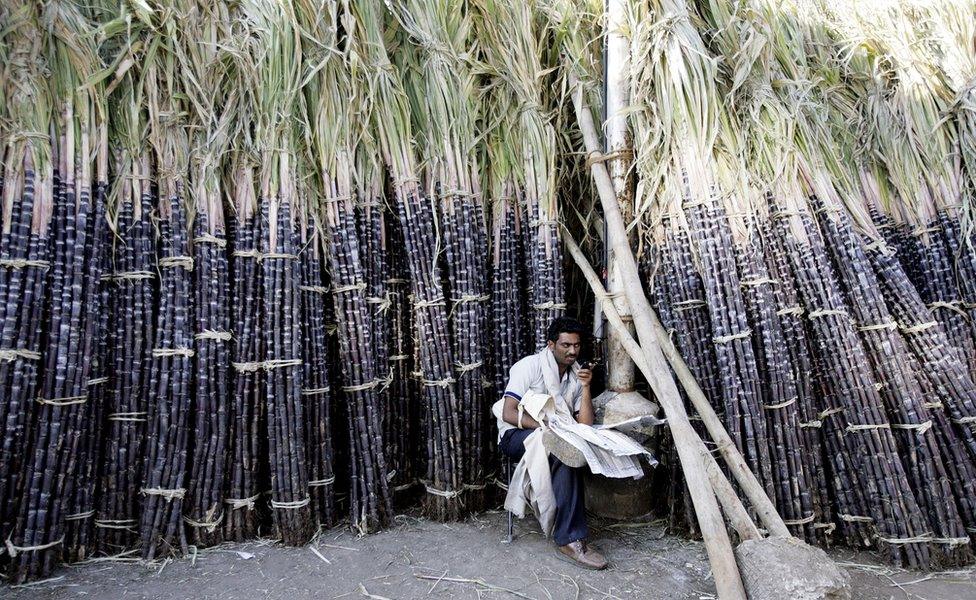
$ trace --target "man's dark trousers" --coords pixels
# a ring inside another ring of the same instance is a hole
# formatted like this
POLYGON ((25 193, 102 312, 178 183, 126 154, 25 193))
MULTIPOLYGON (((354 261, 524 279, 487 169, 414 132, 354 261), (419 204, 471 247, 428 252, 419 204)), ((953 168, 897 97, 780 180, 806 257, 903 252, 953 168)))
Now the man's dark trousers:
MULTIPOLYGON (((578 469, 567 466, 551 455, 549 458, 552 486, 556 504, 556 512, 554 521, 553 536, 556 545, 563 546, 578 540, 584 540, 588 537, 582 476, 578 469)), ((499 444, 500 450, 507 456, 516 461, 521 460, 525 451, 523 441, 535 430, 519 429, 507 430, 499 444)))

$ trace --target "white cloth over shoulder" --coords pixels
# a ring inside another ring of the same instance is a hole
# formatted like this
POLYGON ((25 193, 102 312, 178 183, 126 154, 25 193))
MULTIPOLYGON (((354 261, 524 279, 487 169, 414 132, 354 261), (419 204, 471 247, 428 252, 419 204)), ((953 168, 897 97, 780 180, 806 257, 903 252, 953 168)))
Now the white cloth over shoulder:
MULTIPOLYGON (((530 506, 537 517, 546 536, 551 535, 556 507, 552 486, 548 455, 542 443, 543 432, 547 430, 579 449, 593 472, 614 478, 632 477, 638 479, 644 475, 639 462, 640 455, 652 456, 642 446, 622 433, 608 429, 599 429, 578 423, 572 414, 578 410, 580 399, 574 398, 573 405, 562 395, 567 386, 560 379, 557 365, 551 351, 547 348, 532 357, 541 368, 542 381, 545 392, 530 388, 520 395, 520 407, 542 425, 524 440, 525 453, 513 474, 504 506, 520 518, 524 516, 526 506, 530 506)), ((493 405, 493 411, 501 424, 504 402, 504 397, 493 405)))

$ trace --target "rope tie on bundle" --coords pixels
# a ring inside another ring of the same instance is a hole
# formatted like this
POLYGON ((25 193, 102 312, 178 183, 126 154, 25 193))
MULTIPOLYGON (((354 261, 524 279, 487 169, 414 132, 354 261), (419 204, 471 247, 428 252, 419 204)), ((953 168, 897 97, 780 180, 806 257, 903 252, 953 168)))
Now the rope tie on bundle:
POLYGON ((870 331, 889 330, 895 330, 899 327, 896 321, 888 321, 890 322, 883 323, 859 326, 857 327, 858 331, 866 332, 870 331))
POLYGON ((423 379, 422 382, 423 385, 429 387, 439 387, 446 388, 455 383, 457 381, 453 378, 449 376, 445 378, 438 380, 431 380, 423 379))
POLYGON ((381 313, 385 313, 392 305, 392 300, 388 294, 383 297, 367 297, 365 303, 376 306, 376 312, 381 313))
POLYGON ((549 219, 541 218, 539 219, 534 219, 529 222, 530 227, 538 227, 546 225, 559 226, 559 221, 555 219, 549 219))
POLYGON ((205 233, 201 235, 194 238, 193 243, 196 244, 206 243, 213 244, 220 248, 225 248, 227 244, 226 240, 217 237, 209 233, 205 233))
POLYGON ((931 429, 933 425, 933 420, 928 420, 921 423, 890 424, 891 428, 906 430, 915 430, 920 436, 931 429))
POLYGON ((96 511, 94 509, 84 512, 68 515, 63 518, 67 521, 76 521, 88 519, 94 515, 96 511))
POLYGON ((968 425, 976 423, 976 416, 969 416, 965 417, 957 418, 950 419, 955 423, 963 425, 968 425))
POLYGON ((429 307, 441 306, 445 306, 445 301, 444 297, 440 297, 430 300, 416 300, 414 303, 414 309, 421 309, 429 307))
POLYGON ((962 308, 963 302, 959 300, 952 300, 950 301, 934 301, 926 306, 931 310, 943 309, 950 310, 959 314, 961 316, 968 317, 962 308))
POLYGON ((0 361, 12 362, 19 359, 30 360, 40 360, 41 356, 40 352, 23 349, 4 349, 0 351, 0 361))
POLYGON ((707 305, 705 301, 700 299, 692 299, 675 303, 671 306, 674 310, 679 311, 690 310, 690 309, 703 307, 707 305))
POLYGON ((585 165, 585 169, 590 169, 593 165, 616 159, 631 160, 633 156, 633 152, 631 149, 623 148, 607 153, 592 152, 588 154, 585 165))
POLYGON ((224 499, 224 503, 229 505, 232 510, 237 510, 245 507, 248 510, 255 510, 256 501, 260 498, 261 494, 260 492, 250 497, 240 499, 228 498, 224 499))
POLYGON ((891 256, 891 249, 883 239, 877 239, 879 240, 870 243, 865 246, 865 250, 869 251, 873 251, 877 250, 882 254, 887 256, 891 256))
POLYGON ((236 363, 231 363, 234 369, 241 373, 251 372, 255 372, 259 370, 269 371, 273 369, 280 368, 299 366, 303 364, 302 359, 271 359, 264 361, 236 363))
POLYGON ((385 280, 385 283, 392 285, 399 284, 404 284, 408 283, 408 280, 403 278, 399 278, 393 277, 395 278, 389 278, 385 280))
POLYGON ((156 278, 154 273, 150 271, 138 270, 117 272, 107 274, 103 274, 99 279, 106 281, 115 281, 119 282, 130 281, 136 281, 156 278))
POLYGON ((562 310, 566 309, 567 305, 566 303, 559 303, 552 301, 548 301, 543 303, 533 305, 532 308, 539 311, 546 310, 562 310))
POLYGON ((455 364, 455 370, 460 374, 468 373, 477 369, 483 366, 483 361, 477 361, 472 363, 464 364, 457 362, 455 364))
POLYGON ((400 354, 396 355, 393 355, 387 358, 388 362, 405 361, 409 359, 409 355, 405 354, 400 354))
POLYGON ((152 357, 157 358, 161 358, 181 356, 187 358, 191 358, 195 355, 195 351, 192 349, 184 347, 178 347, 176 348, 154 348, 151 353, 152 357))
POLYGON ((937 538, 932 536, 931 533, 926 533, 919 536, 900 538, 887 538, 879 535, 877 538, 879 541, 893 545, 906 545, 918 543, 934 543, 950 545, 960 545, 967 544, 971 541, 968 537, 950 538, 937 538))
POLYGON ((105 377, 100 377, 91 379, 86 382, 86 386, 89 387, 106 383, 110 380, 106 375, 105 377))
POLYGON ((262 260, 297 260, 298 258, 297 254, 272 252, 270 253, 264 253, 262 256, 262 260))
POLYGON ((159 259, 158 264, 159 268, 163 269, 168 268, 182 268, 188 271, 192 271, 194 266, 194 260, 191 256, 180 255, 178 256, 164 257, 159 259))
POLYGON ((381 384, 381 379, 375 379, 369 382, 361 384, 345 386, 342 386, 341 389, 344 392, 349 393, 361 391, 365 391, 376 387, 381 384))
POLYGON ((846 432, 857 432, 874 430, 885 429, 890 429, 890 424, 886 423, 880 424, 848 424, 845 429, 846 432))
POLYGON ((420 484, 419 480, 414 480, 394 487, 391 489, 395 492, 398 492, 406 490, 416 486, 419 482, 420 484))
POLYGON ((351 200, 353 197, 350 195, 336 195, 334 196, 330 196, 325 199, 326 202, 329 203, 341 202, 351 200))
POLYGON ((441 497, 448 499, 452 499, 459 496, 463 493, 463 489, 442 491, 432 487, 424 481, 423 483, 426 493, 441 497))
POLYGON ((842 407, 827 409, 818 414, 818 419, 822 421, 827 417, 837 414, 846 410, 842 407))
POLYGON ((799 397, 795 396, 790 399, 786 401, 780 403, 769 405, 763 405, 764 410, 775 410, 785 408, 797 402, 798 398, 799 397))
POLYGON ((311 286, 304 286, 299 286, 299 290, 311 293, 325 294, 329 292, 329 288, 322 286, 313 285, 311 286))
POLYGON ((816 514, 812 513, 807 516, 803 518, 799 519, 789 520, 784 520, 783 523, 788 526, 795 526, 802 525, 813 522, 816 514))
POLYGON ((843 521, 848 522, 873 523, 874 521, 873 517, 855 515, 840 513, 837 517, 843 521))
POLYGON ((478 484, 464 483, 462 486, 464 491, 477 491, 485 489, 488 485, 485 483, 478 484))
POLYGON ((62 535, 61 537, 49 543, 30 546, 17 546, 13 544, 9 538, 5 540, 4 544, 7 552, 11 558, 15 558, 18 554, 49 549, 59 545, 63 542, 64 536, 62 535))
POLYGON ((272 252, 268 253, 263 253, 256 249, 250 249, 246 250, 238 250, 233 252, 232 257, 253 258, 259 262, 266 260, 273 260, 277 259, 286 260, 297 260, 298 258, 297 254, 272 252))
POLYGON ((393 370, 391 366, 386 377, 378 378, 377 377, 377 381, 380 387, 381 392, 387 389, 393 382, 393 370))
POLYGON ((804 314, 805 310, 801 307, 797 305, 798 306, 787 307, 776 311, 777 316, 784 316, 788 315, 801 316, 804 314))
POLYGON ((459 298, 454 298, 450 301, 455 304, 460 304, 476 302, 483 302, 489 300, 490 296, 486 294, 481 295, 463 295, 459 298))
POLYGON ((944 408, 944 404, 940 401, 935 401, 933 402, 924 402, 923 405, 925 408, 935 410, 940 410, 944 408))
POLYGON ((38 398, 35 400, 40 404, 60 407, 63 406, 68 406, 82 404, 86 402, 88 397, 86 393, 85 395, 81 395, 57 398, 50 399, 38 398))
POLYGON ((175 499, 181 499, 185 496, 186 490, 185 488, 148 488, 144 487, 140 489, 140 494, 147 496, 159 496, 170 502, 175 499))
POLYGON ((142 422, 147 421, 147 412, 143 411, 134 411, 132 412, 122 412, 112 413, 108 415, 107 419, 111 421, 138 422, 142 422))
POLYGON ((817 318, 829 316, 847 316, 847 312, 845 310, 837 309, 818 309, 820 310, 815 310, 808 313, 808 318, 812 319, 817 318))
POLYGON ((731 342, 739 339, 743 339, 749 337, 752 333, 751 329, 743 330, 745 331, 724 336, 717 336, 712 338, 712 341, 716 344, 723 344, 731 342))
POLYGON ((760 278, 748 280, 740 280, 740 287, 757 286, 765 284, 769 284, 778 285, 781 283, 780 280, 767 277, 763 278, 760 278))
POLYGON ((922 323, 917 325, 911 326, 901 326, 901 331, 906 334, 914 334, 923 332, 929 329, 938 325, 938 321, 929 321, 931 322, 922 323))
POLYGON ((307 483, 309 487, 321 487, 328 486, 334 483, 336 479, 334 475, 327 478, 322 479, 318 480, 311 480, 307 483))
POLYGON ((19 259, 0 259, 0 267, 4 267, 12 269, 21 269, 31 267, 46 270, 50 269, 50 262, 41 260, 19 259))
POLYGON ((940 231, 938 227, 921 227, 912 231, 911 235, 918 237, 919 236, 930 233, 934 233, 940 231))
POLYGON ((235 250, 232 254, 233 257, 248 258, 253 258, 260 261, 262 254, 259 250, 255 249, 250 249, 246 250, 235 250))
POLYGON ((94 527, 104 529, 127 530, 131 530, 138 525, 137 519, 118 519, 114 520, 108 519, 96 519, 94 522, 94 527))
POLYGON ((823 424, 822 421, 816 420, 811 421, 798 423, 798 428, 815 428, 817 429, 822 428, 823 424))
POLYGON ((303 396, 311 396, 316 395, 325 394, 331 391, 331 389, 328 385, 324 387, 301 390, 300 394, 303 396))
POLYGON ((783 211, 778 211, 771 214, 769 218, 776 219, 784 219, 796 216, 800 216, 802 213, 798 211, 782 210, 783 211))
POLYGON ((215 330, 205 329, 201 332, 194 335, 195 339, 200 340, 228 341, 232 340, 233 336, 231 332, 215 330))
POLYGON ((208 533, 212 533, 222 522, 225 515, 221 512, 220 515, 215 519, 208 521, 197 521, 190 517, 183 515, 183 521, 193 527, 206 529, 208 533))
POLYGON ((271 504, 272 508, 277 509, 289 510, 302 508, 306 506, 310 503, 310 496, 306 496, 304 499, 293 501, 279 501, 271 500, 271 504))

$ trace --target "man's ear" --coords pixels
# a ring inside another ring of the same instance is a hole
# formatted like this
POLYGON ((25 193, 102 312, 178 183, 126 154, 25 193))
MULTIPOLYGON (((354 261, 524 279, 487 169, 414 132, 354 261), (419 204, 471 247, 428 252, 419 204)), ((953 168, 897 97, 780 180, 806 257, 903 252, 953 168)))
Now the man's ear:
POLYGON ((546 345, 550 350, 554 348, 555 345, 553 341, 549 340, 547 340, 546 345))

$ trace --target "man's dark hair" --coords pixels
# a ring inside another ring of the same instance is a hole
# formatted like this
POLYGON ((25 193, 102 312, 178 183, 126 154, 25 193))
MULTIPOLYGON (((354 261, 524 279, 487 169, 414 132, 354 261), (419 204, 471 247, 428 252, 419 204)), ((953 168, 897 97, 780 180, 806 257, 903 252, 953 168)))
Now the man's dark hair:
POLYGON ((580 335, 581 341, 585 338, 587 331, 581 322, 574 318, 562 316, 555 318, 549 326, 547 332, 547 341, 557 342, 561 333, 574 333, 580 335))

